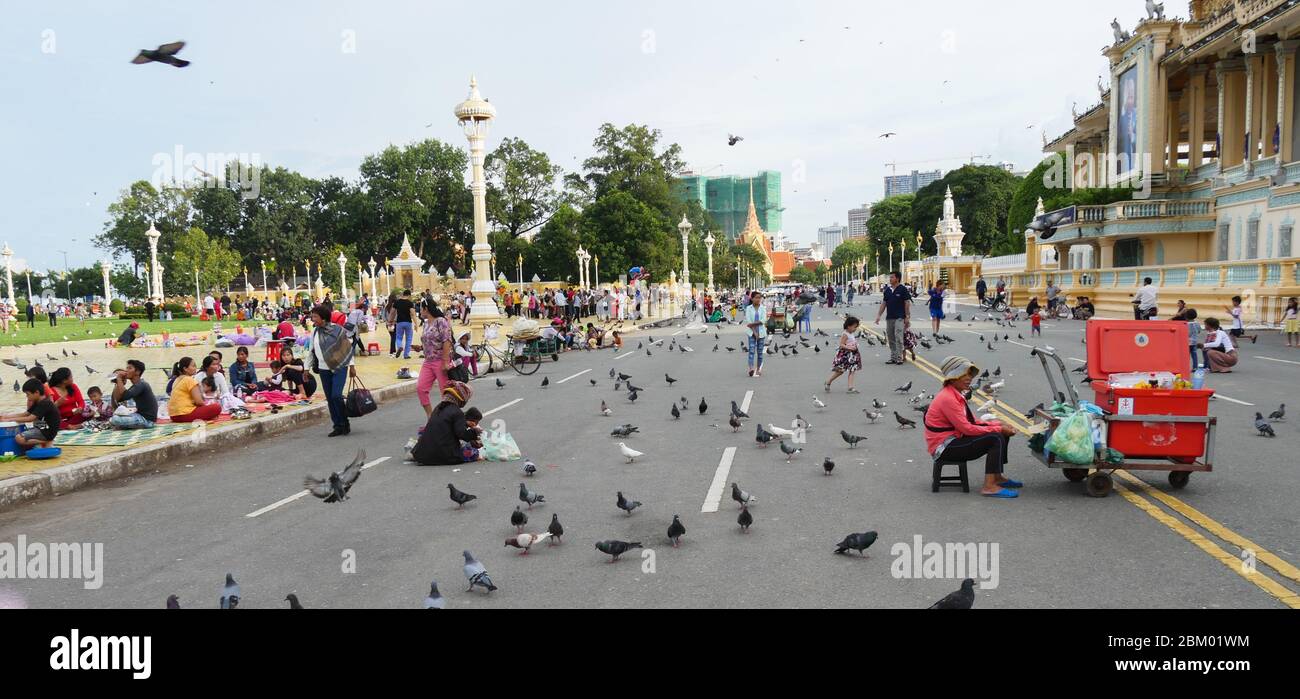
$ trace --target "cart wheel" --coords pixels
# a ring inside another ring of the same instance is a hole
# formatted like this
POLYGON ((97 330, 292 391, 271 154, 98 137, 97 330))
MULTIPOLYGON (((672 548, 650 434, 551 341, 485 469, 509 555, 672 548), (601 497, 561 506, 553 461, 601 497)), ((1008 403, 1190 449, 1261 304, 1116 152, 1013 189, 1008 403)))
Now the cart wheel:
POLYGON ((1190 472, 1184 471, 1171 471, 1168 476, 1170 484, 1173 488, 1178 489, 1184 488, 1189 483, 1190 477, 1190 472))
POLYGON ((1088 469, 1076 468, 1067 468, 1063 469, 1064 476, 1071 482, 1080 482, 1087 478, 1089 472, 1088 469))
POLYGON ((558 354, 552 354, 551 357, 553 361, 554 362, 558 362, 559 360, 558 354))
POLYGON ((1107 474, 1097 472, 1088 477, 1086 486, 1088 495, 1097 498, 1103 498, 1108 496, 1113 488, 1113 482, 1111 477, 1107 474))

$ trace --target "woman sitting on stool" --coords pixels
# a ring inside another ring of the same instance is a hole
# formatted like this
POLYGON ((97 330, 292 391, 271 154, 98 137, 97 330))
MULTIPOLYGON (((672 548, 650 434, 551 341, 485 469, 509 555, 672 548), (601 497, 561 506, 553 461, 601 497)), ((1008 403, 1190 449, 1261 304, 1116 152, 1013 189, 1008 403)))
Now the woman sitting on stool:
POLYGON ((926 445, 933 458, 953 462, 966 462, 984 456, 986 461, 986 476, 981 495, 1007 499, 1018 497, 1017 489, 1023 487, 1022 483, 1006 478, 1003 471, 1007 461, 1008 443, 1015 430, 996 421, 985 423, 975 419, 964 395, 979 370, 971 361, 963 357, 948 357, 940 368, 945 384, 930 406, 924 419, 926 445))

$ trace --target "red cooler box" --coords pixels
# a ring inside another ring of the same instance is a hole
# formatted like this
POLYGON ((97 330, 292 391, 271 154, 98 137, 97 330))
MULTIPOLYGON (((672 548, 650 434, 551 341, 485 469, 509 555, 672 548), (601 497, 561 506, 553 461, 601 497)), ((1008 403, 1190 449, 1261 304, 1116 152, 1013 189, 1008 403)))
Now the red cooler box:
MULTIPOLYGON (((1139 372, 1170 372, 1190 380, 1190 360, 1187 323, 1175 321, 1090 320, 1087 326, 1087 352, 1089 375, 1092 380, 1096 404, 1108 413, 1119 416, 1207 416, 1212 390, 1181 390, 1112 388, 1108 382, 1110 375, 1139 372)), ((1134 458, 1173 458, 1183 460, 1204 456, 1207 424, 1163 422, 1156 419, 1149 421, 1108 421, 1108 446, 1134 458)))

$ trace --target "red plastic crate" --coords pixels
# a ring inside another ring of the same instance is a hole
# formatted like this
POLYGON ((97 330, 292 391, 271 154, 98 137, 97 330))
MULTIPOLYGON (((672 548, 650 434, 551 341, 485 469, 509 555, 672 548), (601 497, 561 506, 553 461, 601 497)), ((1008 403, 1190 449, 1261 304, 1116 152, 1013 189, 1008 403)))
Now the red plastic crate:
MULTIPOLYGON (((1163 458, 1194 459, 1204 455, 1207 425, 1203 423, 1180 423, 1149 421, 1138 422, 1108 421, 1108 446, 1132 458, 1163 458)), ((1158 390, 1111 388, 1105 381, 1094 381, 1095 404, 1114 415, 1169 416, 1208 416, 1209 399, 1215 392, 1211 390, 1158 390)))
POLYGON ((1112 374, 1136 372, 1170 372, 1190 379, 1190 360, 1187 323, 1178 321, 1096 320, 1089 320, 1086 327, 1087 353, 1089 376, 1093 379, 1106 379, 1112 374))

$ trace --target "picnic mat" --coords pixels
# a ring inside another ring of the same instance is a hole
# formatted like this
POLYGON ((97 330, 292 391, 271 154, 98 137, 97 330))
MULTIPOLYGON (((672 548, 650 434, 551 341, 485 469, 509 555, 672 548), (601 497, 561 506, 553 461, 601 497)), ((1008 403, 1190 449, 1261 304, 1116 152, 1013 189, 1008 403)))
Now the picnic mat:
POLYGON ((123 430, 78 430, 60 431, 53 442, 57 446, 79 446, 124 447, 174 434, 194 428, 193 423, 168 423, 145 429, 123 430))

